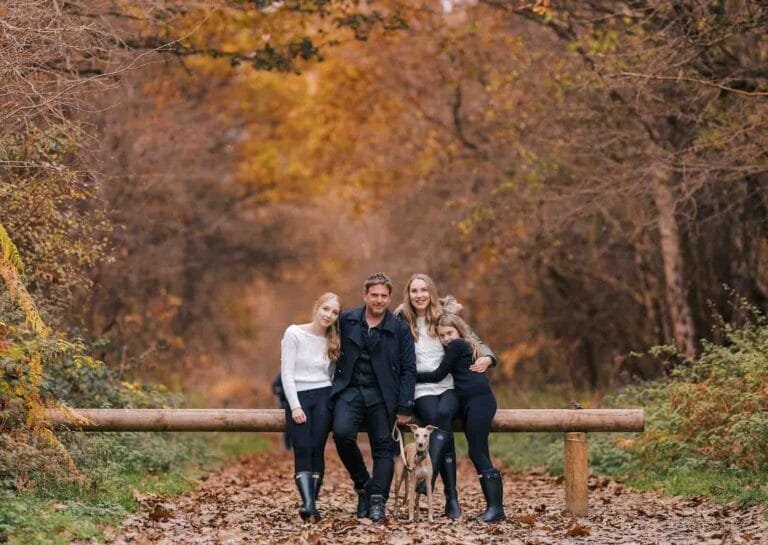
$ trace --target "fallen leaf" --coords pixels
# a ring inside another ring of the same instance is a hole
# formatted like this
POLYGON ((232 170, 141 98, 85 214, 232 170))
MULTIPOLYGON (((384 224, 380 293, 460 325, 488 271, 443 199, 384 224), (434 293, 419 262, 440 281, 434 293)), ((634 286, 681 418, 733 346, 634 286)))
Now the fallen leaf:
MULTIPOLYGON (((123 520, 118 531, 106 540, 112 545, 240 545, 245 543, 284 545, 338 545, 350 543, 376 545, 482 545, 493 543, 516 545, 553 545, 583 536, 598 544, 644 544, 707 543, 709 537, 725 530, 720 511, 724 508, 704 502, 692 507, 688 498, 664 498, 658 494, 635 491, 612 481, 604 487, 598 486, 590 496, 590 519, 579 520, 563 516, 564 492, 552 476, 510 472, 504 476, 505 489, 515 491, 506 497, 510 523, 488 525, 469 518, 486 506, 471 463, 465 457, 458 460, 458 490, 464 514, 457 522, 441 517, 443 502, 442 487, 438 485, 433 502, 437 508, 435 522, 428 522, 423 500, 420 521, 411 523, 391 516, 394 504, 391 498, 387 505, 388 521, 383 524, 354 518, 356 496, 348 476, 331 444, 327 453, 325 482, 317 503, 324 519, 318 523, 303 522, 298 515, 300 499, 292 478, 294 467, 292 453, 281 450, 277 441, 274 450, 246 456, 228 466, 211 471, 206 479, 196 483, 197 490, 173 498, 135 492, 145 508, 123 520), (666 540, 648 536, 669 536, 666 540), (639 509, 648 516, 638 516, 639 509)), ((729 543, 760 543, 763 520, 761 507, 741 508, 728 506, 729 543)), ((368 460, 371 453, 361 444, 368 460)))
POLYGON ((153 508, 149 514, 149 518, 154 521, 162 521, 170 519, 172 515, 170 511, 161 504, 157 503, 159 504, 155 504, 153 508))
POLYGON ((533 513, 518 515, 514 518, 522 524, 530 525, 534 525, 538 519, 537 515, 533 513))
POLYGON ((566 530, 566 536, 571 537, 581 537, 590 535, 590 529, 587 527, 581 525, 575 522, 566 530))

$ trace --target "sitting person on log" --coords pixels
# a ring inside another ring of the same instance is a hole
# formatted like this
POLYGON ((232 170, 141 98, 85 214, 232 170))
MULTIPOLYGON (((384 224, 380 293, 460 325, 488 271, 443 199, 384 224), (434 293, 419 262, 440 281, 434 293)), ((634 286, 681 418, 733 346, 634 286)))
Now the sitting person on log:
MULTIPOLYGON (((455 394, 452 375, 448 374, 440 382, 416 384, 414 395, 415 403, 415 416, 422 425, 431 425, 436 427, 430 437, 429 451, 433 469, 432 486, 434 491, 437 475, 441 475, 445 500, 445 515, 456 520, 461 514, 456 483, 456 456, 452 428, 452 423, 459 411, 459 402, 455 394)), ((459 313, 462 307, 452 296, 440 298, 434 281, 425 273, 415 273, 409 280, 404 289, 403 302, 393 314, 408 324, 414 338, 417 372, 427 372, 436 369, 444 356, 444 348, 437 335, 437 322, 443 313, 459 313)), ((469 370, 482 373, 495 361, 494 353, 472 332, 483 352, 469 370)), ((426 486, 422 480, 417 487, 417 493, 426 494, 426 486)))
POLYGON ((488 523, 505 519, 502 480, 499 470, 493 467, 490 455, 488 440, 492 422, 497 409, 497 403, 486 374, 474 372, 469 369, 482 352, 478 343, 463 320, 455 314, 443 314, 439 319, 437 325, 437 333, 445 349, 445 354, 439 366, 433 371, 417 373, 417 383, 430 383, 439 382, 450 373, 453 377, 455 392, 459 401, 459 410, 468 444, 469 456, 478 474, 481 486, 487 505, 486 511, 475 518, 488 523))

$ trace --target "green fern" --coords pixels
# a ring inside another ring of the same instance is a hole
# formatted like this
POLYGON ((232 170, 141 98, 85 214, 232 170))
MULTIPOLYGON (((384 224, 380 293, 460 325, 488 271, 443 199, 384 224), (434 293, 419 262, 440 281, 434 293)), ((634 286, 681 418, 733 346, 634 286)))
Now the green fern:
POLYGON ((19 274, 24 274, 24 265, 18 250, 16 246, 13 242, 2 224, 0 222, 0 249, 2 252, 3 260, 10 264, 19 274))
POLYGON ((31 330, 43 337, 48 337, 51 331, 44 322, 31 296, 27 290, 21 278, 23 271, 23 263, 16 247, 4 227, 0 223, 0 246, 2 250, 2 258, 0 258, 0 276, 6 283, 12 300, 16 301, 24 312, 27 324, 31 330))

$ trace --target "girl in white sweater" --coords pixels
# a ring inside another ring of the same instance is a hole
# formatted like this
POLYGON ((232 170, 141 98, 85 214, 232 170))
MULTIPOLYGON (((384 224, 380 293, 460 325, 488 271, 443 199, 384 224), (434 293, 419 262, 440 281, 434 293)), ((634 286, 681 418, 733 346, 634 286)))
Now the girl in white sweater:
POLYGON ((324 451, 332 420, 330 400, 334 362, 338 359, 340 352, 340 337, 338 319, 341 309, 339 296, 329 292, 322 295, 314 303, 311 323, 288 326, 281 342, 281 378, 284 391, 289 406, 286 410, 286 431, 292 442, 295 460, 295 478, 302 502, 299 512, 302 519, 320 520, 320 514, 315 503, 322 483, 324 471, 324 451))

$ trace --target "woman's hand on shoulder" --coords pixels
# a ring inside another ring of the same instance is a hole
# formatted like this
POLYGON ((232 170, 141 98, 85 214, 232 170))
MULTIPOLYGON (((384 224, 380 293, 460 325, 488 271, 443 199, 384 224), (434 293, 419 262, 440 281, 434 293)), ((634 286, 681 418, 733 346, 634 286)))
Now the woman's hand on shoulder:
POLYGON ((292 418, 295 424, 301 424, 305 423, 307 419, 305 414, 302 408, 298 407, 292 410, 292 418))

